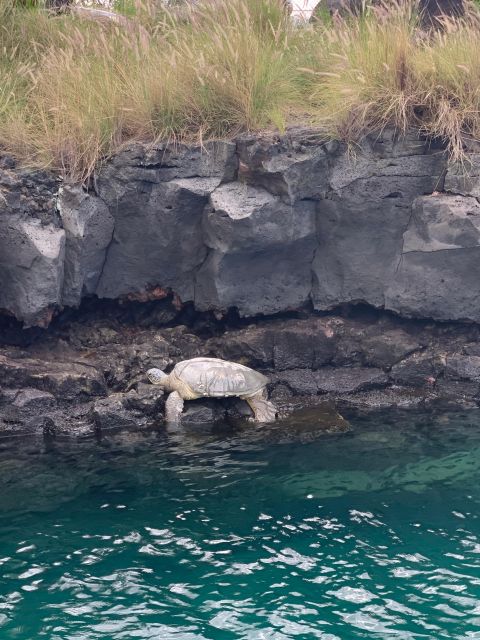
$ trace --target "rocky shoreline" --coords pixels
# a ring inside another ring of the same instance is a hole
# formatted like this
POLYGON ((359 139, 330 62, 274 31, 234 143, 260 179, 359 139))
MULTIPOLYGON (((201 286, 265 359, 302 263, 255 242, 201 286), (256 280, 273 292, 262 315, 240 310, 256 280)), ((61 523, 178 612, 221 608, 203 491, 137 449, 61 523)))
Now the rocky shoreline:
MULTIPOLYGON (((441 406, 452 408, 472 408, 480 405, 480 329, 479 325, 405 320, 370 308, 352 308, 345 314, 304 312, 250 322, 237 318, 217 322, 211 315, 191 314, 190 319, 176 311, 170 300, 156 302, 109 305, 102 309, 84 308, 69 317, 59 317, 48 330, 36 329, 25 330, 11 324, 3 329, 4 343, 0 350, 0 434, 43 433, 54 435, 82 435, 114 428, 141 428, 163 424, 164 396, 160 389, 148 383, 144 372, 152 365, 170 369, 180 360, 201 355, 221 357, 243 363, 264 372, 270 379, 269 396, 278 405, 281 417, 286 418, 296 411, 316 406, 324 429, 344 429, 346 424, 339 414, 382 408, 402 409, 441 406), (159 327, 158 318, 170 312, 188 323, 159 327)), ((248 405, 240 400, 232 399, 223 401, 203 400, 187 403, 184 425, 191 426, 220 422, 234 426, 244 424, 250 415, 248 405)))
MULTIPOLYGON (((450 164, 441 145, 412 132, 399 139, 391 130, 365 138, 354 151, 337 142, 325 142, 320 132, 296 127, 285 134, 245 134, 232 141, 207 142, 203 147, 167 144, 130 146, 103 165, 88 185, 71 185, 51 173, 18 168, 10 157, 0 160, 0 432, 89 433, 96 429, 145 426, 162 422, 164 400, 161 391, 148 384, 143 373, 151 366, 170 367, 182 359, 203 355, 227 358, 252 366, 270 376, 269 394, 286 416, 295 408, 332 401, 337 408, 409 407, 439 403, 460 407, 477 407, 480 400, 480 156, 474 148, 469 155, 468 175, 450 164)), ((197 402, 189 404, 184 422, 243 421, 249 414, 242 402, 197 402)), ((334 410, 325 421, 344 426, 334 410)))

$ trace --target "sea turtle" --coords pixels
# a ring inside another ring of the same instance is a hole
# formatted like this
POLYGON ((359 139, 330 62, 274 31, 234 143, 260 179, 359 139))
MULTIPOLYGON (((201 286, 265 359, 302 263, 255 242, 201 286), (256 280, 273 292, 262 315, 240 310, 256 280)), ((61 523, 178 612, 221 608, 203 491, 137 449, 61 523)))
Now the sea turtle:
POLYGON ((178 362, 169 376, 157 368, 148 369, 147 376, 152 384, 160 385, 170 394, 166 402, 166 422, 178 422, 184 406, 184 400, 191 400, 203 397, 212 397, 216 398, 237 396, 247 401, 254 413, 254 420, 260 422, 270 422, 275 419, 276 411, 274 406, 266 399, 265 390, 268 379, 263 375, 243 365, 215 358, 200 357, 178 362))

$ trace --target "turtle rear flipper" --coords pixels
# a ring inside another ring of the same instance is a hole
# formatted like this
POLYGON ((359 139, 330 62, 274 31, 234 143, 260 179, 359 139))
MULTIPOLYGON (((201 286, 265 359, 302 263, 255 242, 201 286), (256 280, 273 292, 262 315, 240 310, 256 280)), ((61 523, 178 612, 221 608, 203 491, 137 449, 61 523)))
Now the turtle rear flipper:
POLYGON ((246 397, 245 399, 253 410, 254 414, 254 421, 259 422, 266 423, 275 421, 276 417, 276 410, 274 405, 264 397, 263 392, 261 392, 250 397, 246 397))

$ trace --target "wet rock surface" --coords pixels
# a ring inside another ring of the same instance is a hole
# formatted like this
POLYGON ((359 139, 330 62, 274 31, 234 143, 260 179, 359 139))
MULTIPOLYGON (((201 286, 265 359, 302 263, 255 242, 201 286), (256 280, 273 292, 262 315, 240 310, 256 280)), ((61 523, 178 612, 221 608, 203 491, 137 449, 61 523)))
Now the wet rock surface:
MULTIPOLYGON (((279 410, 280 425, 293 423, 297 411, 317 410, 319 403, 332 403, 341 414, 345 407, 360 410, 391 407, 407 408, 444 403, 456 407, 474 407, 480 404, 480 329, 477 325, 439 324, 404 320, 368 309, 351 309, 349 314, 304 314, 284 319, 274 318, 248 323, 243 320, 217 321, 211 316, 190 315, 188 324, 165 327, 148 320, 147 308, 142 309, 146 327, 136 325, 137 303, 106 308, 104 315, 93 307, 68 319, 57 321, 47 330, 12 328, 2 332, 3 344, 0 348, 0 435, 27 431, 45 433, 51 436, 78 435, 119 428, 137 429, 154 426, 163 429, 165 396, 161 389, 147 382, 145 371, 154 365, 169 371, 181 360, 199 356, 221 357, 243 363, 265 373, 269 379, 268 394, 279 410)), ((194 429, 217 422, 234 427, 251 419, 251 409, 241 399, 201 400, 185 404, 184 425, 194 429)), ((158 317, 156 306, 165 307, 164 301, 146 303, 153 319, 158 317)))

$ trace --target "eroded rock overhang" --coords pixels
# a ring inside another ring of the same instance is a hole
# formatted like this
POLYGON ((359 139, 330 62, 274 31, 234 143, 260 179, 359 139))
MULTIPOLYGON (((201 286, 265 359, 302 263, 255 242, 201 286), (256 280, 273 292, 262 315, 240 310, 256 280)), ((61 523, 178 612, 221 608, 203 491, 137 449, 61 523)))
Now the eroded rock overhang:
POLYGON ((450 165, 443 149, 412 133, 397 139, 392 131, 366 137, 354 150, 334 141, 326 143, 318 131, 296 127, 285 134, 244 134, 234 141, 215 141, 200 146, 135 144, 115 156, 99 170, 90 188, 63 183, 50 173, 18 170, 8 158, 0 168, 0 308, 28 325, 47 325, 54 313, 67 306, 78 307, 84 297, 154 299, 173 294, 177 306, 191 301, 196 309, 221 314, 234 307, 242 317, 274 314, 310 305, 321 311, 360 301, 408 317, 480 321, 480 282, 478 264, 480 253, 480 155, 471 154, 466 176, 459 167, 450 165))

